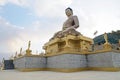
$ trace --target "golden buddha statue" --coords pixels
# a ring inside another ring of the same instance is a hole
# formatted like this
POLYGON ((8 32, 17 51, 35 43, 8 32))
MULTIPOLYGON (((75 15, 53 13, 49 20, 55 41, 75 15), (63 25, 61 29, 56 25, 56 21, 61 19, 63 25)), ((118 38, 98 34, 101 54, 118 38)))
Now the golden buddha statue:
POLYGON ((48 55, 52 55, 62 53, 69 53, 73 52, 71 53, 77 53, 75 52, 83 53, 80 51, 89 51, 91 47, 91 45, 93 42, 94 41, 90 38, 84 36, 80 34, 81 33, 75 30, 79 27, 79 21, 77 16, 75 15, 73 15, 73 10, 71 8, 67 8, 66 10, 65 8, 65 12, 68 18, 63 24, 62 30, 56 33, 55 34, 50 40, 49 42, 45 43, 45 45, 43 47, 44 51, 45 49, 45 54, 48 55))

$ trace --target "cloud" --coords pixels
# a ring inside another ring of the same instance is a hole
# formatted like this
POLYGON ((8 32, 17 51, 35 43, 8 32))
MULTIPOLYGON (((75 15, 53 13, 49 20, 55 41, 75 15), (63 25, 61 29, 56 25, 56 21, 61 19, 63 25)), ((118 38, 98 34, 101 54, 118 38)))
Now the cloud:
POLYGON ((0 5, 2 6, 6 4, 7 0, 0 0, 0 5))
POLYGON ((71 4, 71 0, 65 0, 67 1, 62 0, 56 1, 57 0, 52 0, 49 4, 49 0, 43 0, 39 1, 41 0, 37 0, 33 3, 35 4, 32 4, 32 10, 34 10, 35 14, 41 17, 41 16, 54 17, 62 16, 63 11, 68 4, 65 2, 70 2, 71 4))
POLYGON ((119 5, 120 1, 118 0, 102 0, 98 1, 94 0, 90 1, 91 0, 76 0, 75 2, 74 0, 71 7, 74 9, 75 14, 76 12, 79 18, 80 24, 80 28, 78 30, 85 35, 90 37, 94 37, 93 35, 94 31, 98 30, 96 31, 98 31, 98 35, 103 34, 105 32, 111 32, 113 30, 118 30, 120 25, 120 18, 118 17, 120 14, 120 10, 119 12, 120 7, 119 5))
POLYGON ((120 6, 114 0, 108 1, 106 0, 106 2, 102 0, 99 2, 98 2, 95 0, 89 1, 91 0, 78 0, 74 1, 70 0, 0 0, 0 5, 3 6, 7 5, 9 3, 15 4, 16 5, 30 10, 31 11, 28 15, 34 16, 38 18, 39 19, 37 19, 28 25, 29 27, 23 27, 13 24, 1 17, 0 20, 0 36, 2 36, 0 39, 0 44, 4 45, 2 46, 0 46, 0 50, 1 49, 4 51, 8 50, 7 51, 12 53, 19 50, 22 46, 24 51, 27 47, 27 44, 30 39, 31 41, 31 48, 35 53, 37 49, 39 53, 40 52, 42 51, 42 47, 46 41, 47 42, 54 34, 54 33, 60 30, 61 30, 63 22, 65 21, 67 17, 66 17, 64 12, 65 8, 69 6, 73 8, 74 14, 78 16, 80 23, 80 28, 76 29, 86 36, 90 37, 94 37, 93 35, 94 31, 98 30, 98 34, 101 34, 105 32, 109 32, 114 29, 115 30, 119 29, 120 23, 120 17, 120 12, 119 10, 120 6))
MULTIPOLYGON (((42 49, 42 47, 44 44, 45 43, 50 39, 48 38, 52 38, 50 37, 54 35, 52 34, 56 31, 53 30, 54 32, 52 32, 51 27, 46 28, 48 27, 47 26, 51 25, 49 24, 51 23, 47 23, 45 28, 44 26, 43 28, 44 24, 39 21, 35 21, 28 26, 30 27, 22 27, 11 24, 10 22, 6 20, 2 17, 0 17, 0 30, 1 28, 0 34, 1 38, 0 39, 0 44, 3 46, 0 46, 1 51, 2 49, 1 53, 7 53, 14 54, 17 50, 18 52, 21 47, 22 47, 24 51, 27 49, 28 42, 30 39, 31 43, 31 48, 33 51, 33 53, 35 53, 37 49, 38 52, 44 51, 42 49), (51 30, 51 32, 49 31, 47 30, 51 30), (52 35, 49 35, 50 34, 52 35)), ((54 23, 53 25, 51 24, 52 27, 55 27, 54 23)))
POLYGON ((0 4, 1 6, 5 6, 6 4, 11 3, 22 7, 23 6, 28 6, 28 3, 27 5, 28 0, 0 0, 0 4))
POLYGON ((23 27, 19 27, 15 25, 13 25, 9 22, 3 18, 1 16, 0 18, 0 27, 1 31, 0 29, 1 36, 0 41, 5 40, 6 40, 12 36, 13 36, 19 32, 19 30, 23 29, 23 27), (4 33, 6 34, 3 34, 4 33))
POLYGON ((9 48, 11 47, 9 41, 10 40, 15 37, 19 35, 16 35, 24 28, 20 27, 15 26, 17 25, 12 25, 11 23, 4 19, 5 18, 0 17, 0 44, 3 46, 0 46, 0 48, 2 51, 0 52, 5 52, 6 53, 12 50, 9 48))
POLYGON ((54 17, 63 16, 62 13, 65 8, 69 6, 72 2, 72 0, 58 0, 60 1, 55 0, 51 0, 51 2, 48 0, 2 0, 0 3, 0 5, 4 6, 5 5, 9 3, 10 3, 23 7, 28 9, 32 11, 34 13, 31 13, 39 17, 45 16, 43 17, 54 17))

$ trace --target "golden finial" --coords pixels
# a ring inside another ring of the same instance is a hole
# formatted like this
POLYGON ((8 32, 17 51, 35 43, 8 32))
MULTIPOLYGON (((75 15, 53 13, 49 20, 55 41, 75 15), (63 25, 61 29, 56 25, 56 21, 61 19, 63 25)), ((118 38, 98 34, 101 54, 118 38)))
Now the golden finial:
POLYGON ((17 50, 14 57, 15 58, 17 58, 17 50))
POLYGON ((18 57, 21 57, 22 55, 22 48, 20 48, 20 54, 19 52, 18 57))
POLYGON ((32 50, 30 50, 31 42, 30 40, 28 43, 28 49, 26 50, 26 54, 24 55, 33 55, 31 54, 32 50))

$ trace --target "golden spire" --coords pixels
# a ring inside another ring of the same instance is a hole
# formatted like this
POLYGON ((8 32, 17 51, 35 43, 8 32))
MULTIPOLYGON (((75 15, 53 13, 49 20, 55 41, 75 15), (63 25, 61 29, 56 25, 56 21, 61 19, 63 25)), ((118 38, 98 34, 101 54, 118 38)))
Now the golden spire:
POLYGON ((19 52, 18 57, 21 57, 22 55, 22 48, 20 48, 20 54, 19 52))
POLYGON ((14 59, 17 58, 17 50, 14 57, 14 59))
POLYGON ((20 55, 22 52, 22 48, 20 48, 20 55))
POLYGON ((28 43, 28 50, 30 50, 31 42, 30 40, 28 43))
POLYGON ((26 50, 26 54, 24 55, 30 56, 28 55, 33 55, 31 54, 32 50, 30 50, 31 42, 30 40, 28 43, 28 49, 26 50))

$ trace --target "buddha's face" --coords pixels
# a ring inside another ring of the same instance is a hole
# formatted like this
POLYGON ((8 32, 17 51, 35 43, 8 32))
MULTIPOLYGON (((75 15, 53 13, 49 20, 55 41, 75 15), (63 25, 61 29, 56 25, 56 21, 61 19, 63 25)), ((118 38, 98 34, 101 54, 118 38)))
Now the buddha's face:
POLYGON ((66 9, 65 12, 68 17, 72 15, 73 15, 73 13, 70 9, 66 9))

